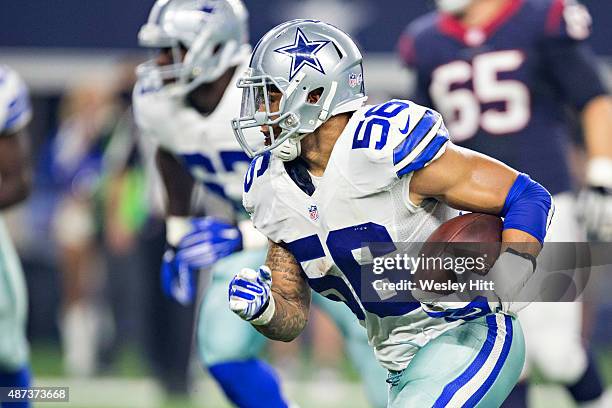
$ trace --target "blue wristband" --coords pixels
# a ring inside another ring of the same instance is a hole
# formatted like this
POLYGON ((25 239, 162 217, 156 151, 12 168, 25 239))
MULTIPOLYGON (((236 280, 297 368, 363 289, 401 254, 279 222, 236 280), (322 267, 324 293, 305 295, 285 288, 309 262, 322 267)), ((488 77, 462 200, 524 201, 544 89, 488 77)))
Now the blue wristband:
POLYGON ((554 212, 554 207, 551 195, 545 188, 538 183, 532 180, 527 174, 521 173, 517 178, 509 191, 505 201, 504 206, 500 214, 504 219, 504 230, 509 229, 515 229, 523 231, 537 238, 540 243, 543 243, 551 219, 554 212))

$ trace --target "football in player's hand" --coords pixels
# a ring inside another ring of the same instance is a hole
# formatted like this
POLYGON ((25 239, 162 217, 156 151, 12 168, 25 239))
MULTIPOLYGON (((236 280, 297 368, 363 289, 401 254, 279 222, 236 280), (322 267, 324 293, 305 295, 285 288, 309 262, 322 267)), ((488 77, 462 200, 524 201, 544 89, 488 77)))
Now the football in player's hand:
MULTIPOLYGON (((414 275, 418 279, 433 280, 437 282, 457 282, 457 276, 471 273, 486 274, 499 255, 501 245, 503 222, 500 217, 492 215, 479 213, 468 213, 449 220, 438 227, 430 236, 421 248, 421 256, 429 261, 414 275)), ((448 290, 441 290, 435 292, 447 294, 453 292, 448 290)))

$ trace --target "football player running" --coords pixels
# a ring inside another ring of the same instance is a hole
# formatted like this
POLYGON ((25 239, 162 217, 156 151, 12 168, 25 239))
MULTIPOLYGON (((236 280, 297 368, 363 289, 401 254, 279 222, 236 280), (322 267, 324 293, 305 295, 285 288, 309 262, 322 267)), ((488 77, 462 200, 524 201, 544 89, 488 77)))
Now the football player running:
POLYGON ((267 337, 288 342, 302 331, 308 319, 311 288, 349 307, 366 328, 379 362, 389 371, 389 407, 499 407, 516 383, 524 363, 524 344, 520 325, 514 314, 520 305, 511 302, 519 289, 531 278, 552 208, 551 196, 541 185, 500 162, 450 143, 440 114, 410 101, 394 100, 376 106, 366 106, 361 53, 348 35, 327 23, 311 20, 292 20, 269 31, 255 47, 248 70, 238 85, 244 89, 242 115, 232 121, 236 135, 249 155, 254 156, 245 180, 243 202, 256 227, 270 239, 266 264, 257 269, 242 268, 230 284, 229 307, 267 337), (424 242, 441 223, 457 215, 457 209, 504 215, 503 252, 487 276, 497 283, 493 311, 486 303, 474 314, 474 304, 447 303, 431 298, 426 303, 393 301, 371 302, 376 290, 362 281, 361 266, 371 263, 373 251, 368 243, 379 242, 424 242), (262 144, 250 144, 243 131, 260 127, 262 144))
MULTIPOLYGON (((589 159, 586 175, 587 187, 582 194, 584 216, 590 237, 607 242, 612 239, 612 102, 597 70, 597 60, 584 41, 590 36, 591 17, 586 9, 576 1, 550 0, 437 0, 439 12, 429 14, 412 22, 398 44, 403 61, 418 74, 415 100, 438 109, 446 119, 452 140, 462 146, 484 153, 526 172, 541 182, 555 197, 556 214, 547 237, 547 241, 568 242, 584 242, 583 228, 577 221, 572 179, 568 159, 571 129, 565 107, 571 107, 581 119, 589 159)), ((536 365, 547 379, 564 384, 577 403, 590 407, 603 406, 603 388, 594 362, 585 350, 581 335, 582 303, 551 302, 534 304, 522 312, 520 322, 524 325, 528 365, 536 365)), ((507 406, 522 407, 527 406, 527 387, 521 383, 508 400, 507 406)))
MULTIPOLYGON (((246 265, 256 268, 265 261, 267 240, 252 227, 240 204, 244 178, 250 159, 241 149, 231 131, 229 120, 237 114, 241 93, 234 84, 247 67, 251 49, 248 44, 247 11, 239 0, 159 0, 152 9, 148 21, 138 34, 141 46, 159 50, 159 56, 138 68, 139 79, 134 92, 134 110, 136 122, 142 131, 158 144, 157 163, 167 191, 168 201, 166 226, 168 246, 164 259, 162 281, 164 292, 182 304, 191 303, 195 295, 195 277, 200 269, 211 268, 212 277, 201 304, 197 327, 197 342, 201 361, 232 402, 240 407, 262 407, 271 408, 287 406, 272 368, 256 357, 266 341, 265 337, 231 313, 227 307, 227 289, 234 270, 246 265), (220 213, 229 214, 229 221, 223 221, 218 217, 198 217, 192 204, 193 182, 202 183, 206 191, 204 201, 220 213)), ((366 391, 374 407, 385 406, 387 398, 383 371, 377 363, 367 341, 366 333, 349 311, 319 296, 319 306, 329 314, 346 337, 348 353, 366 384, 366 391)))
MULTIPOLYGON (((29 348, 26 336, 27 294, 22 267, 2 219, 0 217, 0 387, 6 387, 23 389, 30 386, 31 378, 29 363, 29 348)), ((25 128, 31 117, 31 110, 27 87, 15 71, 6 66, 0 65, 0 211, 24 200, 30 191, 31 177, 25 128)), ((0 403, 1 407, 27 408, 31 405, 27 402, 17 402, 13 403, 0 403)))

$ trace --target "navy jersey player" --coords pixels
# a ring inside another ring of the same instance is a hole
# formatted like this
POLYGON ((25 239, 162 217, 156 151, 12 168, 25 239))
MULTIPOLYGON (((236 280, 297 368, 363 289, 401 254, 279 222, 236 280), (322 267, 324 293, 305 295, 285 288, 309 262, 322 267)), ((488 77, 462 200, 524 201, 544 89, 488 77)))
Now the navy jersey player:
POLYGON ((255 225, 270 240, 266 265, 256 269, 246 268, 237 273, 230 286, 229 308, 270 338, 289 342, 303 330, 309 315, 310 287, 334 300, 344 302, 365 326, 379 362, 389 371, 389 407, 499 407, 517 381, 524 362, 524 344, 519 323, 513 316, 521 304, 512 303, 512 298, 534 274, 535 257, 545 236, 552 205, 551 196, 541 185, 500 162, 451 143, 439 113, 410 101, 396 100, 367 107, 361 53, 349 35, 326 23, 310 20, 292 20, 269 31, 255 47, 248 69, 238 86, 244 89, 242 117, 232 120, 234 130, 245 151, 255 157, 245 178, 243 202, 255 225), (375 251, 369 242, 386 242, 423 242, 440 224, 457 214, 456 208, 505 215, 503 238, 505 249, 487 276, 495 281, 496 302, 481 304, 475 315, 473 305, 429 299, 418 302, 371 301, 376 288, 362 281, 362 266, 371 265, 375 251), (243 131, 260 127, 264 146, 250 145, 243 131), (518 253, 517 243, 532 243, 527 253, 518 253), (451 312, 459 319, 446 319, 451 312))
MULTIPOLYGON (((583 240, 583 234, 577 221, 568 156, 570 144, 570 130, 566 109, 573 108, 580 116, 590 158, 587 171, 588 188, 584 194, 584 211, 590 236, 609 241, 612 210, 610 193, 612 185, 612 104, 597 71, 597 61, 584 41, 589 37, 591 18, 586 9, 575 1, 549 0, 438 0, 438 10, 412 22, 398 43, 402 60, 417 73, 417 87, 415 99, 435 107, 443 114, 454 142, 494 157, 528 173, 539 181, 555 196, 556 212, 547 240, 573 242, 583 240)), ((581 341, 581 312, 579 303, 550 303, 529 306, 521 316, 526 335, 528 361, 536 363, 546 376, 566 384, 578 402, 597 402, 602 391, 600 383, 581 341)), ((525 400, 525 388, 517 388, 517 399, 525 400)))
MULTIPOLYGON (((0 387, 25 388, 30 387, 29 348, 26 337, 27 293, 21 265, 3 220, 0 216, 0 387)), ((16 71, 6 66, 0 64, 0 211, 24 200, 30 191, 31 183, 31 175, 27 150, 26 127, 31 117, 31 109, 27 87, 16 71)), ((25 408, 30 406, 29 402, 8 403, 0 402, 1 407, 25 408)))
MULTIPOLYGON (((146 23, 138 34, 141 45, 160 51, 157 57, 139 67, 139 78, 134 93, 134 113, 136 122, 145 137, 157 147, 157 163, 167 191, 168 203, 166 220, 168 248, 164 257, 163 285, 167 294, 181 303, 191 302, 195 293, 195 276, 199 270, 209 267, 211 280, 203 297, 197 323, 197 344, 201 360, 232 402, 242 408, 263 407, 282 408, 287 406, 272 368, 257 357, 267 340, 251 327, 231 313, 226 304, 227 287, 235 269, 245 265, 258 266, 264 262, 267 240, 253 226, 241 207, 244 174, 250 162, 232 134, 229 121, 238 111, 242 94, 234 85, 247 66, 251 48, 248 42, 247 11, 240 0, 157 0, 146 23), (206 188, 203 199, 209 217, 197 217, 200 213, 191 203, 195 182, 206 188), (230 221, 220 222, 220 214, 230 221)), ((362 377, 373 407, 383 407, 387 400, 383 369, 378 366, 367 342, 367 336, 350 312, 319 296, 316 304, 328 314, 346 336, 347 351, 362 377)))

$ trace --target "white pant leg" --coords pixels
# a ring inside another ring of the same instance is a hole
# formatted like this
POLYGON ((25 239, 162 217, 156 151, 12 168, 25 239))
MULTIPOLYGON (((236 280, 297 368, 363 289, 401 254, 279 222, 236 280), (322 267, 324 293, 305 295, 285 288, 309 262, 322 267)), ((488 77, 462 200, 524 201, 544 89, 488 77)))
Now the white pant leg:
POLYGON ((28 362, 29 354, 29 349, 26 337, 27 293, 22 268, 12 243, 4 225, 4 221, 0 217, 0 371, 12 371, 20 369, 28 362))

